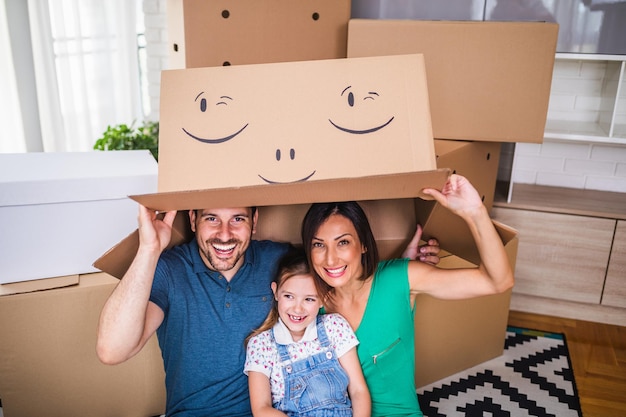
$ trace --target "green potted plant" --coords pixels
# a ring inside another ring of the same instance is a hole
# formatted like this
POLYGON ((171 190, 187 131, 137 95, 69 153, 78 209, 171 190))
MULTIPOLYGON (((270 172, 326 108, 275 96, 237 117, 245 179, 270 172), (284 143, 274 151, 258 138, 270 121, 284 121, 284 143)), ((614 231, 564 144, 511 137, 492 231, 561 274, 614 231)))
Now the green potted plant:
POLYGON ((105 151, 110 150, 126 150, 145 149, 149 150, 158 162, 158 146, 159 122, 146 121, 136 128, 134 126, 134 122, 129 126, 125 124, 120 124, 113 126, 108 126, 102 137, 95 142, 93 149, 105 151))

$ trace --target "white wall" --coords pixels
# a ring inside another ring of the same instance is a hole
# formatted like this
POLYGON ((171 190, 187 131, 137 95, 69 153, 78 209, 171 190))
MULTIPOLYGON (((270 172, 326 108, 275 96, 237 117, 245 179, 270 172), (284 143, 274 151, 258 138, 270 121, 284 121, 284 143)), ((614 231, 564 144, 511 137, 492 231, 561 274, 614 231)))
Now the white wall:
POLYGON ((152 120, 159 120, 160 81, 161 71, 168 68, 168 48, 167 35, 166 6, 167 0, 143 0, 143 9, 145 17, 145 29, 147 60, 148 76, 148 85, 151 109, 151 113, 148 118, 152 120))
MULTIPOLYGON (((558 142, 547 140, 542 144, 516 144, 514 157, 505 154, 503 160, 513 160, 513 167, 505 166, 499 173, 515 182, 620 192, 626 192, 626 138, 623 144, 610 144, 575 142, 558 142)), ((168 45, 167 39, 166 8, 167 0, 144 0, 144 6, 148 61, 149 92, 152 110, 151 119, 158 120, 159 112, 160 70, 167 69, 168 45)), ((553 85, 558 85, 561 92, 575 89, 574 83, 585 83, 585 80, 573 80, 567 65, 562 68, 556 66, 553 78, 553 85)), ((566 102, 574 106, 585 106, 588 101, 580 97, 565 101, 561 93, 559 97, 551 99, 551 112, 562 110, 559 106, 566 102)), ((626 105, 620 104, 620 108, 626 113, 626 105)), ((504 152, 513 152, 507 146, 504 152)), ((582 75, 594 72, 582 71, 582 75)))

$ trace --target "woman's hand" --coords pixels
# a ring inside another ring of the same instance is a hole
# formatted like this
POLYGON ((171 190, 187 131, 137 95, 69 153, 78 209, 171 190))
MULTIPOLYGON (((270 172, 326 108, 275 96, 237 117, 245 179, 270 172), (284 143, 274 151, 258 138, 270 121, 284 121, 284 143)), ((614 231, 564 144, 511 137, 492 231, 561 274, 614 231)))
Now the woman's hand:
POLYGON ((432 196, 438 203, 447 208, 456 214, 462 217, 470 216, 478 210, 485 209, 481 197, 473 186, 465 177, 453 173, 448 180, 441 191, 431 188, 427 188, 423 190, 424 194, 432 196))

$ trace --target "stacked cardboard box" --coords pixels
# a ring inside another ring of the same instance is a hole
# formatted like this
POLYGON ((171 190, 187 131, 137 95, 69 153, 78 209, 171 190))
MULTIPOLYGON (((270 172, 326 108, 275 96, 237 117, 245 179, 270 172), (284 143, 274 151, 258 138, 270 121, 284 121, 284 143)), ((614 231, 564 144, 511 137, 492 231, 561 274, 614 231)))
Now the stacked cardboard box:
POLYGON ((127 198, 127 194, 153 192, 157 190, 157 163, 148 151, 117 151, 109 152, 0 154, 0 227, 3 245, 0 254, 0 392, 3 416, 10 417, 45 415, 49 416, 156 415, 164 408, 164 377, 157 340, 151 340, 144 352, 123 366, 114 368, 102 365, 95 355, 95 338, 100 309, 118 280, 93 268, 93 260, 137 227, 137 205, 127 198))
MULTIPOLYGON (((32 289, 47 289, 55 280, 43 281, 41 279, 94 272, 93 259, 119 240, 119 235, 136 229, 137 206, 127 199, 128 194, 155 191, 157 186, 157 163, 148 151, 136 151, 0 154, 0 228, 6 241, 0 252, 0 285, 30 281, 32 289)), ((8 294, 16 286, 2 285, 0 293, 8 294)))
POLYGON ((105 273, 79 275, 79 283, 71 287, 0 297, 0 394, 3 416, 10 417, 49 416, 54 417, 81 416, 153 416, 162 414, 165 406, 164 371, 156 338, 151 338, 140 353, 122 365, 113 367, 101 364, 95 353, 96 333, 100 311, 118 280, 105 273))
POLYGON ((351 11, 351 0, 271 0, 255 1, 239 0, 217 1, 167 0, 167 20, 169 43, 169 69, 233 65, 341 58, 346 57, 348 23, 351 11))

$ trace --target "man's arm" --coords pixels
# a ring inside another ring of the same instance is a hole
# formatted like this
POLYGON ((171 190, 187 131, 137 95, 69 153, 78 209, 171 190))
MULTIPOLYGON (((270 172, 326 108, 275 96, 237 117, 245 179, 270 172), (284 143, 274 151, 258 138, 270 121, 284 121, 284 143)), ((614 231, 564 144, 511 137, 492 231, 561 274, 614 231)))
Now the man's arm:
POLYGON ((157 213, 140 205, 139 210, 139 236, 140 242, 138 251, 130 267, 118 284, 104 306, 100 316, 97 338, 97 355, 102 362, 108 364, 115 364, 123 362, 130 358, 140 351, 162 322, 164 317, 163 311, 153 303, 149 302, 149 298, 157 263, 162 251, 166 248, 171 236, 171 228, 176 212, 167 212, 162 220, 158 218, 157 213))
POLYGON ((419 246, 423 230, 418 223, 414 236, 405 249, 401 257, 416 260, 434 265, 438 264, 440 260, 439 256, 440 249, 438 240, 433 238, 428 240, 425 245, 419 246))

